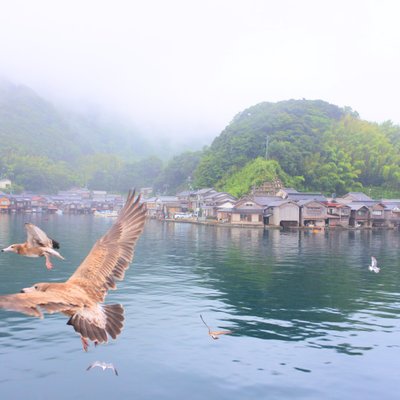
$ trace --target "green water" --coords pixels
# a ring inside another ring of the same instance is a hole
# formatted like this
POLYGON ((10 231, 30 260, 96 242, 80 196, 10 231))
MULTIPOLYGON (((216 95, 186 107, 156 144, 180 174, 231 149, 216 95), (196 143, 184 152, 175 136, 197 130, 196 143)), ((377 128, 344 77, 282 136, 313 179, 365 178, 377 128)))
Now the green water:
MULTIPOLYGON (((79 338, 62 315, 48 315, 42 320, 6 311, 0 311, 0 399, 76 399, 80 398, 165 399, 241 399, 397 399, 399 390, 400 326, 399 318, 400 294, 399 231, 351 231, 318 233, 267 231, 252 229, 213 227, 149 221, 136 249, 134 262, 116 291, 109 294, 106 302, 119 302, 125 306, 126 320, 124 330, 116 340, 83 353, 79 338), (234 333, 212 341, 200 319, 200 313, 212 328, 229 329, 234 333), (113 362, 120 376, 98 368, 86 372, 87 366, 95 360, 113 362), (371 255, 375 256, 383 269, 377 275, 367 270, 371 255)), ((61 252, 67 260, 54 260, 55 269, 47 272, 43 260, 23 258, 13 254, 0 253, 0 294, 12 293, 39 281, 65 280, 84 258, 93 244, 113 224, 113 219, 87 216, 16 216, 0 215, 0 247, 24 240, 23 222, 30 221, 40 226, 61 243, 61 252)))

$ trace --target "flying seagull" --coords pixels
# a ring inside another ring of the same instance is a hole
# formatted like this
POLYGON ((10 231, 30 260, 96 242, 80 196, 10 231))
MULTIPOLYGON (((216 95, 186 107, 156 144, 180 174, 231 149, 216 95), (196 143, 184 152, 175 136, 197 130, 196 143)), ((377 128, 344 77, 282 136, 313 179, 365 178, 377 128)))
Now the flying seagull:
POLYGON ((227 334, 231 334, 233 332, 229 330, 216 331, 212 331, 211 329, 204 320, 201 314, 200 313, 200 317, 202 321, 208 329, 208 333, 211 338, 215 340, 219 339, 219 335, 227 334))
POLYGON ((380 272, 380 268, 377 265, 377 261, 375 257, 371 256, 371 265, 369 265, 369 270, 373 272, 378 273, 380 272))
POLYGON ((27 232, 27 240, 25 243, 17 244, 13 244, 8 247, 1 250, 3 252, 12 252, 21 255, 29 257, 40 257, 44 256, 46 259, 46 265, 47 269, 51 269, 53 266, 50 260, 50 256, 54 256, 61 259, 65 259, 54 249, 59 249, 59 243, 56 241, 48 237, 46 233, 38 227, 33 224, 29 223, 25 223, 25 228, 27 232))
POLYGON ((112 363, 108 363, 99 361, 94 361, 86 370, 88 371, 93 368, 95 367, 99 367, 103 369, 104 372, 107 369, 112 369, 117 377, 118 375, 118 374, 117 370, 112 363))
POLYGON ((67 324, 73 326, 76 332, 80 334, 84 351, 88 351, 89 339, 96 344, 107 342, 110 335, 115 340, 123 328, 124 312, 122 305, 118 304, 107 305, 103 304, 109 289, 116 289, 116 280, 122 280, 133 258, 135 245, 144 228, 145 220, 145 205, 140 203, 140 196, 135 197, 135 193, 130 191, 124 206, 115 222, 105 235, 96 242, 89 253, 81 264, 67 281, 58 283, 38 283, 29 288, 22 289, 20 293, 0 296, 0 308, 21 312, 33 316, 43 318, 42 310, 49 313, 60 312, 70 317, 67 324))

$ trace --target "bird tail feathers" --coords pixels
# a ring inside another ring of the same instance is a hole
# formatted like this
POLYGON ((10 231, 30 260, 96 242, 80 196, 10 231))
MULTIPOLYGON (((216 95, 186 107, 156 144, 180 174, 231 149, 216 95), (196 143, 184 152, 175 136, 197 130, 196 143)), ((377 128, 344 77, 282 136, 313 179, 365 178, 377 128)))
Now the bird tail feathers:
POLYGON ((115 304, 111 305, 103 305, 102 307, 106 318, 104 327, 100 327, 91 320, 78 313, 74 314, 68 321, 67 324, 73 326, 75 331, 85 338, 87 338, 98 343, 104 343, 108 341, 108 337, 107 334, 114 339, 120 334, 123 327, 124 315, 124 310, 121 304, 115 304))

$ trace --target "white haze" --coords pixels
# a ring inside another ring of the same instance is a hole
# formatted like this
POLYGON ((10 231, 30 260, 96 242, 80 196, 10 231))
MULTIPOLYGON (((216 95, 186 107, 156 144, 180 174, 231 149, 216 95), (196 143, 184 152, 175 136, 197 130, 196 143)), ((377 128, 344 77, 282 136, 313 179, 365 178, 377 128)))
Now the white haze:
POLYGON ((0 12, 0 74, 15 83, 28 85, 44 97, 79 110, 96 109, 128 119, 150 137, 157 134, 176 140, 198 137, 205 142, 211 142, 238 112, 261 101, 277 101, 293 98, 321 99, 342 106, 351 106, 364 119, 380 122, 389 120, 400 123, 400 113, 398 105, 400 60, 400 2, 384 0, 200 0, 96 1, 52 0, 2 0, 0 12))

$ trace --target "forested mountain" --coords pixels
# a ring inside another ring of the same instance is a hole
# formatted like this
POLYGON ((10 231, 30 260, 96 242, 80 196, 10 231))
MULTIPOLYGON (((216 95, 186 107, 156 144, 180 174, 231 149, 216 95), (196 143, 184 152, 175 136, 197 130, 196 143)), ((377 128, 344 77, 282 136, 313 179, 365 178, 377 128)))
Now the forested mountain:
POLYGON ((27 87, 0 82, 0 176, 14 181, 13 189, 51 192, 77 185, 97 189, 123 191, 130 187, 153 186, 158 193, 173 194, 182 189, 207 187, 211 186, 240 196, 250 191, 252 186, 279 177, 285 184, 301 189, 341 194, 351 190, 366 190, 377 197, 400 196, 400 127, 389 122, 378 124, 362 120, 349 108, 341 108, 320 100, 291 100, 274 103, 264 102, 239 112, 209 147, 201 151, 185 151, 167 160, 156 155, 170 153, 164 143, 159 150, 131 126, 99 115, 77 114, 58 109, 27 87))
POLYGON ((23 155, 38 155, 47 157, 54 160, 75 161, 78 157, 98 153, 108 153, 131 157, 142 157, 150 154, 152 150, 144 137, 130 127, 118 121, 107 119, 99 114, 78 114, 55 108, 52 104, 42 98, 31 89, 25 86, 19 86, 3 81, 0 85, 0 140, 3 146, 23 155))
POLYGON ((96 189, 106 188, 117 190, 121 188, 125 190, 134 184, 128 178, 136 180, 138 184, 151 185, 162 169, 162 161, 150 156, 157 150, 140 134, 127 124, 96 114, 78 114, 55 108, 52 104, 42 98, 27 86, 19 86, 0 80, 0 175, 11 179, 14 183, 13 191, 20 189, 48 192, 52 192, 75 185, 88 185, 96 189), (150 177, 146 171, 154 172, 150 177))
MULTIPOLYGON (((261 103, 240 112, 204 153, 195 174, 195 186, 210 186, 229 191, 236 195, 243 195, 257 182, 247 179, 248 185, 243 188, 243 181, 250 166, 260 157, 264 160, 264 168, 273 161, 268 170, 274 169, 283 181, 300 189, 319 190, 328 194, 333 193, 342 194, 347 191, 380 188, 380 193, 397 193, 400 189, 400 127, 387 122, 381 125, 361 120, 357 113, 348 108, 343 109, 320 100, 291 100, 275 103, 261 103)), ((258 174, 258 180, 262 179, 262 174, 258 174)), ((264 177, 269 178, 269 172, 264 177)), ((261 164, 259 159, 256 164, 261 164)))

